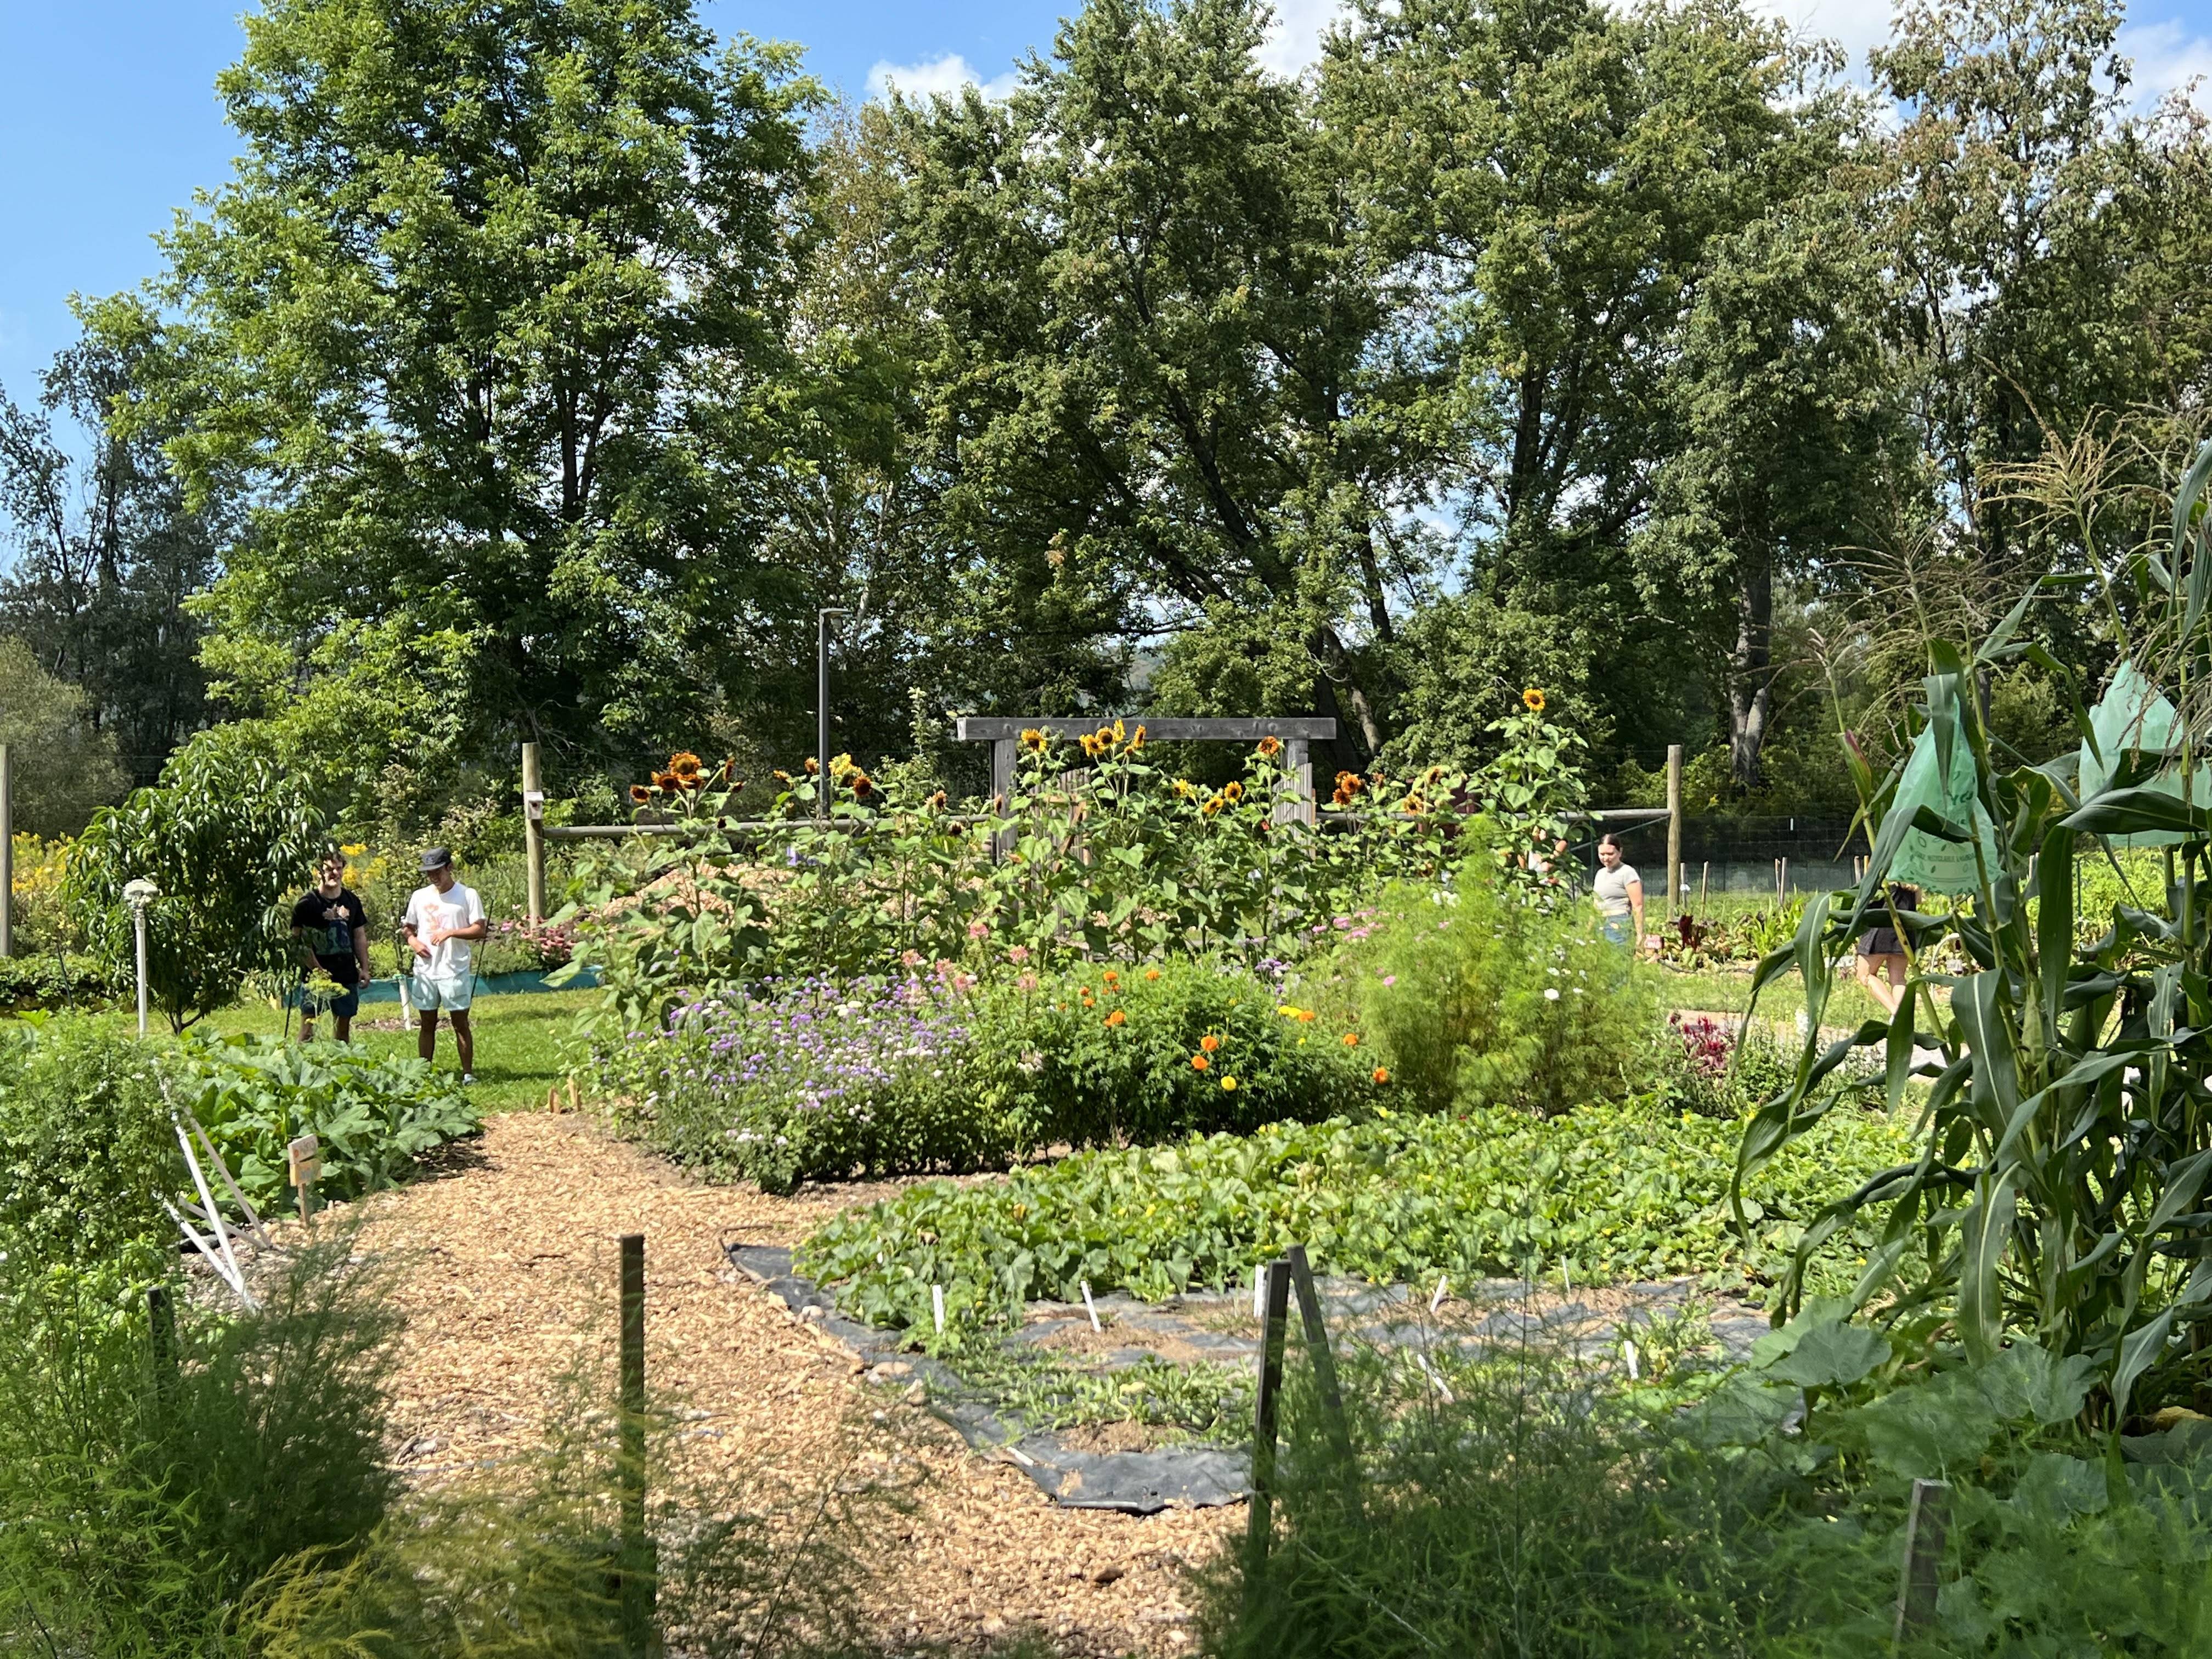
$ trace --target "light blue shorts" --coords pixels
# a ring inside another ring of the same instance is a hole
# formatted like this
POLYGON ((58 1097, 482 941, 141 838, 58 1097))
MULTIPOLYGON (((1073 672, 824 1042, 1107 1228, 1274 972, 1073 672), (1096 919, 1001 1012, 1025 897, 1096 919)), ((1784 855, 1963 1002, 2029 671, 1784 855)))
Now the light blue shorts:
POLYGON ((1601 921, 1602 935, 1613 945, 1626 946, 1632 945, 1633 916, 1626 914, 1619 915, 1601 915, 1601 921))
POLYGON ((436 976, 418 973, 408 976, 402 984, 410 1007, 419 1012, 466 1012, 471 1005, 474 980, 473 973, 451 976, 436 976))

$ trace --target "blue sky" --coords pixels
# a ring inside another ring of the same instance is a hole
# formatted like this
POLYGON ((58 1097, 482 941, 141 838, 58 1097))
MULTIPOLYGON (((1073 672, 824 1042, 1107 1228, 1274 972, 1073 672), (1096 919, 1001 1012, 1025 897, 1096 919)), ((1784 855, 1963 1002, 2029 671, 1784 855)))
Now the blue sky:
MULTIPOLYGON (((223 179, 234 147, 211 88, 216 71, 237 55, 240 0, 0 0, 0 386, 21 402, 33 398, 38 371, 75 334, 67 297, 130 288, 157 268, 151 237, 193 193, 223 179)), ((703 0, 702 13, 717 30, 804 43, 812 72, 854 99, 872 94, 891 79, 916 91, 1000 81, 1030 48, 1048 48, 1058 17, 1074 0, 937 0, 923 6, 884 0, 703 0)), ((2151 94, 2202 74, 2212 83, 2212 0, 2141 0, 2123 42, 2138 58, 2138 83, 2151 94)), ((1766 0, 1806 30, 1840 39, 1857 56, 1886 31, 1889 0, 1766 0)), ((1334 0, 1278 0, 1281 20, 1266 55, 1273 68, 1291 71, 1308 61, 1334 0)))

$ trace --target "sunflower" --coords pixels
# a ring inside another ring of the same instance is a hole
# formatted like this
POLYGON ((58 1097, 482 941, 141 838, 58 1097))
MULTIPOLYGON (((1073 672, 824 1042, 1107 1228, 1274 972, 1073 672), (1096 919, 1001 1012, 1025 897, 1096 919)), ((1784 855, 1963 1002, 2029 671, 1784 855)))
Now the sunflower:
POLYGON ((696 787, 702 776, 702 763, 697 755, 690 751, 678 751, 671 757, 668 765, 669 773, 681 780, 686 787, 696 787))
POLYGON ((787 787, 794 781, 792 774, 781 769, 774 769, 772 775, 781 784, 787 787))
POLYGON ((635 784, 630 787, 629 796, 633 802, 640 805, 649 804, 654 792, 650 787, 643 784, 635 784))
POLYGON ((743 789, 743 781, 736 778, 734 757, 726 757, 717 770, 720 781, 734 789, 743 789))
POLYGON ((1281 753, 1283 746, 1279 739, 1272 735, 1262 738, 1257 747, 1257 753, 1262 757, 1272 760, 1281 753))
POLYGON ((658 772, 653 776, 653 787, 655 790, 669 793, 679 793, 684 787, 682 781, 672 772, 658 772))
POLYGON ((1192 1056, 1190 1063, 1194 1070, 1201 1073, 1206 1072, 1210 1068, 1211 1061, 1206 1054, 1201 1053, 1192 1056))
POLYGON ((1127 1024, 1127 1016, 1125 1011, 1116 1008, 1106 1016, 1104 1023, 1109 1029, 1119 1029, 1127 1024))
POLYGON ((1097 758, 1109 739, 1100 733, 1085 733, 1079 738, 1079 742, 1085 756, 1089 758, 1097 758))
POLYGON ((932 810, 942 810, 946 806, 948 799, 947 793, 945 790, 939 789, 928 797, 925 804, 927 807, 932 810))
POLYGON ((810 777, 818 775, 820 769, 819 761, 814 757, 809 757, 805 762, 804 767, 805 774, 810 777))
POLYGON ((1353 803, 1353 797, 1340 787, 1332 795, 1330 802, 1333 808, 1342 810, 1350 807, 1353 803))
POLYGON ((1196 787, 1186 779, 1179 779, 1175 780, 1174 791, 1178 799, 1188 799, 1198 793, 1196 787))
POLYGON ((1048 740, 1046 732, 1040 728, 1028 728, 1022 731, 1019 740, 1021 746, 1034 752, 1042 753, 1047 746, 1048 740))
POLYGON ((1146 726, 1139 725, 1129 738, 1127 745, 1127 752, 1133 754, 1140 750, 1144 744, 1146 734, 1146 726))
POLYGON ((1232 781, 1224 787, 1222 793, 1226 800, 1232 804, 1241 801, 1244 793, 1242 783, 1232 781))
POLYGON ((1541 714, 1546 708, 1547 700, 1545 692, 1540 688, 1531 687, 1525 689, 1522 696, 1522 700, 1525 707, 1533 713, 1541 714))
POLYGON ((1211 817, 1218 814, 1225 804, 1221 796, 1216 795, 1205 801, 1200 809, 1205 816, 1211 817))
POLYGON ((1358 774, 1349 771, 1340 771, 1335 777, 1334 782, 1338 791, 1348 796, 1358 793, 1364 787, 1364 780, 1358 774))
MULTIPOLYGON (((1116 718, 1110 729, 1112 743, 1116 745, 1127 744, 1127 731, 1122 719, 1116 718)), ((1107 734, 1105 730, 1102 729, 1100 735, 1104 738, 1107 734)))
POLYGON ((867 799, 874 793, 874 786, 865 772, 855 770, 850 780, 850 787, 856 799, 867 799))

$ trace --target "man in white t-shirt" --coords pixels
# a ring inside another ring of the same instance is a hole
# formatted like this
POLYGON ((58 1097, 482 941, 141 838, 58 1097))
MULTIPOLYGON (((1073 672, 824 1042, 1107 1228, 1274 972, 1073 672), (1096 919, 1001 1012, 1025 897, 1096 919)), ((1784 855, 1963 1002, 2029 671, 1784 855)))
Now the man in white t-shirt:
POLYGON ((408 1000, 419 1016, 418 1053, 426 1062, 434 1059, 437 1022, 441 1010, 451 1018, 464 1084, 473 1084, 473 1042, 469 1014, 473 981, 472 944, 486 938, 489 926, 478 893, 456 881, 448 849, 434 846, 422 854, 421 866, 428 884, 411 895, 402 925, 416 960, 407 985, 408 1000))

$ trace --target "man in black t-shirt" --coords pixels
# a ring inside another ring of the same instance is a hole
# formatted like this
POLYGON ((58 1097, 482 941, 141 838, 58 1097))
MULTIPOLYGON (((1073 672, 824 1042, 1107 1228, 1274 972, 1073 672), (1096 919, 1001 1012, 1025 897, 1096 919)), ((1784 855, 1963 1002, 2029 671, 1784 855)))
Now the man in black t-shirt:
POLYGON ((310 976, 319 969, 342 988, 338 994, 317 995, 304 982, 294 994, 301 1012, 301 1041, 313 1041, 314 1018, 325 1006, 332 1016, 337 1041, 349 1042, 351 1020, 359 1009, 358 987, 368 977, 368 923, 365 908, 358 896, 343 885, 344 860, 334 850, 325 854, 319 866, 319 884, 297 901, 291 915, 291 932, 300 948, 303 971, 310 976))

